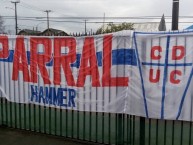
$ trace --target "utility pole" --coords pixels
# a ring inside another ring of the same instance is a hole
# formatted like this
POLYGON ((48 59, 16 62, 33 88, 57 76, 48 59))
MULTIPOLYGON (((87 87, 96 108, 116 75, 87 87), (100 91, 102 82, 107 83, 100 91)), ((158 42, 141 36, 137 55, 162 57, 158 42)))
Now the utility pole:
POLYGON ((103 32, 104 34, 105 24, 105 14, 104 12, 103 23, 103 32))
POLYGON ((11 1, 11 4, 12 2, 15 6, 15 34, 17 35, 18 34, 17 30, 18 30, 17 17, 17 4, 21 2, 19 1, 11 1))
POLYGON ((85 36, 86 34, 86 28, 87 30, 86 24, 87 20, 83 20, 85 21, 85 36))
POLYGON ((49 12, 51 12, 51 10, 45 10, 47 11, 43 11, 47 13, 47 27, 49 31, 49 12))
POLYGON ((173 0, 173 4, 172 15, 172 30, 178 30, 178 26, 179 16, 179 0, 173 0))

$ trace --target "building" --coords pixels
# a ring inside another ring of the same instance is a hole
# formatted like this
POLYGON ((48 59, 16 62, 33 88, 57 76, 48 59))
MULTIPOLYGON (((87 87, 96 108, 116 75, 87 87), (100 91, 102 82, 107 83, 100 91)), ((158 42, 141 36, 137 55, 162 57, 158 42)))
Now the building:
POLYGON ((67 33, 61 30, 50 28, 43 31, 44 32, 32 30, 28 29, 24 29, 19 32, 18 35, 27 35, 42 36, 69 36, 67 33))
POLYGON ((61 30, 50 28, 45 30, 40 34, 43 36, 67 36, 69 35, 65 32, 61 30))
POLYGON ((40 35, 41 33, 41 31, 37 31, 28 29, 24 29, 22 30, 17 34, 20 35, 40 35))

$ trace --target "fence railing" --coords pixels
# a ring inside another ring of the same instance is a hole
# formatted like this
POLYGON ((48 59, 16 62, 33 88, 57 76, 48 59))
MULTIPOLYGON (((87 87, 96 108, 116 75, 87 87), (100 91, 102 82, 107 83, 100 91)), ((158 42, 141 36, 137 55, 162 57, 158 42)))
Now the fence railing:
POLYGON ((129 115, 118 114, 102 113, 97 113, 75 111, 52 108, 48 107, 44 107, 32 104, 21 104, 8 102, 6 99, 0 98, 0 125, 4 125, 8 127, 26 130, 70 138, 92 142, 106 144, 129 145, 191 145, 193 141, 192 132, 192 122, 172 121, 150 119, 129 115))

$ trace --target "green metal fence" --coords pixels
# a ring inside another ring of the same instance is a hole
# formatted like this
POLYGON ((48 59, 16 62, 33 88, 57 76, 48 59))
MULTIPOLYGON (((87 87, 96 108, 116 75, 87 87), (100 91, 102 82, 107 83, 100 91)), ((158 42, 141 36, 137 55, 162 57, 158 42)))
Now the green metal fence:
POLYGON ((6 99, 0 98, 0 125, 5 125, 9 127, 37 132, 81 140, 105 144, 144 145, 191 145, 193 141, 192 134, 192 122, 170 121, 163 120, 147 119, 130 115, 117 114, 101 113, 81 112, 77 111, 65 110, 47 107, 44 107, 32 104, 21 104, 8 102, 6 99))

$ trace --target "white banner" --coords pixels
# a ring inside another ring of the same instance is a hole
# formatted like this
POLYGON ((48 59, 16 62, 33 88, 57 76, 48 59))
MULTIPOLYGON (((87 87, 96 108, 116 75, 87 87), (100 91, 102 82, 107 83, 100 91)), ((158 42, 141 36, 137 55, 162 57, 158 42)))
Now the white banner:
POLYGON ((0 75, 1 97, 6 97, 10 102, 27 103, 32 103, 64 109, 72 109, 82 111, 113 112, 124 112, 125 97, 129 82, 128 72, 131 65, 136 65, 136 60, 132 61, 132 55, 135 59, 135 53, 134 49, 131 49, 131 32, 126 32, 127 35, 120 33, 111 34, 107 35, 83 37, 73 38, 75 37, 58 37, 12 36, 0 36, 0 69, 0 75))
POLYGON ((192 121, 192 89, 193 61, 193 47, 192 43, 193 37, 193 33, 188 32, 172 33, 144 33, 127 31, 122 32, 97 36, 79 37, 66 37, 8 36, 0 36, 0 97, 5 97, 8 101, 20 103, 30 103, 63 109, 70 109, 82 111, 118 113, 123 113, 159 119, 185 120, 192 121))
POLYGON ((193 99, 192 98, 193 93, 192 88, 193 83, 192 79, 193 71, 193 52, 193 33, 188 32, 172 33, 144 33, 136 32, 134 35, 134 41, 133 41, 136 52, 138 62, 138 66, 139 74, 135 73, 135 76, 129 76, 129 78, 137 77, 141 79, 128 83, 130 87, 134 85, 139 87, 134 87, 132 92, 131 97, 134 101, 136 105, 143 104, 143 108, 140 110, 131 103, 131 109, 135 107, 135 111, 131 110, 127 111, 139 115, 145 116, 151 118, 179 120, 193 120, 192 115, 193 115, 192 108, 193 99), (138 92, 141 92, 136 95, 134 95, 138 92))

